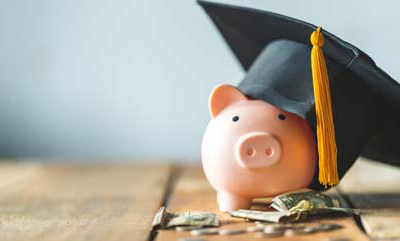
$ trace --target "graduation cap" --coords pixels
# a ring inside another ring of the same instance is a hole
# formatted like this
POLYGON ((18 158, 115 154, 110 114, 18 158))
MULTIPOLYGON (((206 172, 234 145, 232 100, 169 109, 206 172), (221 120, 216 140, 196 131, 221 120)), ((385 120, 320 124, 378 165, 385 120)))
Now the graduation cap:
POLYGON ((399 164, 400 145, 397 139, 400 134, 400 85, 378 67, 370 57, 362 51, 325 30, 305 22, 278 14, 261 10, 204 1, 199 1, 218 29, 247 73, 244 79, 237 87, 248 97, 263 100, 284 110, 298 115, 306 119, 314 131, 318 149, 318 166, 310 187, 316 189, 322 189, 328 185, 336 185, 342 177, 360 155, 391 164, 399 164))

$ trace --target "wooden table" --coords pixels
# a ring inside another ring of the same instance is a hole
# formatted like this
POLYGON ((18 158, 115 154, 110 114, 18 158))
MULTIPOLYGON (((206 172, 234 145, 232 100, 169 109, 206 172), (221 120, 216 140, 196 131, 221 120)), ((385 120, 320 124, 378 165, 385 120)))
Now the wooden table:
MULTIPOLYGON (((6 162, 1 162, 0 167, 0 240, 53 240, 108 240, 129 240, 133 241, 172 240, 190 236, 188 232, 178 232, 174 230, 151 231, 151 222, 154 215, 160 206, 166 205, 168 210, 175 212, 194 210, 206 210, 218 213, 224 227, 244 227, 252 224, 239 219, 233 218, 216 210, 215 193, 207 182, 200 166, 155 165, 151 166, 116 165, 99 165, 93 166, 6 162)), ((350 240, 383 240, 391 238, 400 239, 400 169, 364 160, 358 161, 339 186, 330 192, 340 198, 342 205, 376 210, 376 212, 358 217, 344 215, 334 216, 324 219, 314 219, 307 222, 332 222, 340 224, 345 227, 336 231, 285 238, 275 238, 271 240, 322 240, 327 237, 333 238, 346 238, 350 240)), ((234 236, 207 236, 206 240, 264 240, 256 237, 253 232, 234 236)), ((263 209, 267 206, 261 200, 254 205, 252 209, 263 209)))

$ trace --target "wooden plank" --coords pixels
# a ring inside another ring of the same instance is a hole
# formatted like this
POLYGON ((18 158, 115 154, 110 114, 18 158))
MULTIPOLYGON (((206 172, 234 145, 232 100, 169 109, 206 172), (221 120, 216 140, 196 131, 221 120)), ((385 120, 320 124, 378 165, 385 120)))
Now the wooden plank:
POLYGON ((168 181, 170 170, 169 166, 131 166, 127 165, 111 166, 62 166, 58 165, 48 166, 37 164, 25 164, 1 163, 0 168, 0 240, 28 240, 32 241, 55 240, 122 240, 147 241, 149 237, 152 218, 162 202, 166 185, 168 181))
MULTIPOLYGON (((168 203, 168 211, 177 212, 201 210, 214 212, 218 214, 222 223, 221 227, 228 228, 244 228, 255 224, 251 222, 247 222, 237 218, 231 218, 228 214, 219 212, 217 208, 215 197, 215 192, 206 180, 201 167, 188 167, 183 169, 182 173, 175 183, 174 188, 168 203)), ((342 216, 333 216, 326 219, 315 219, 307 221, 306 223, 316 223, 320 222, 341 224, 345 228, 334 231, 301 236, 292 237, 274 238, 274 240, 321 240, 326 237, 339 238, 346 238, 349 240, 355 240, 360 241, 369 239, 358 227, 355 222, 353 217, 340 215, 342 216)), ((190 232, 178 232, 174 230, 160 230, 156 238, 159 241, 170 241, 185 237, 191 237, 190 232)), ((256 234, 252 233, 240 234, 242 235, 224 236, 217 235, 207 236, 207 240, 260 240, 260 238, 256 238, 256 234)), ((256 201, 252 208, 258 210, 268 210, 268 204, 271 199, 262 199, 256 201)), ((335 194, 333 190, 331 194, 335 194)))
POLYGON ((342 181, 338 190, 346 195, 353 206, 359 208, 372 209, 373 213, 361 215, 361 220, 366 232, 370 235, 372 239, 400 239, 400 169, 389 165, 375 162, 365 159, 360 159, 354 165, 342 181))

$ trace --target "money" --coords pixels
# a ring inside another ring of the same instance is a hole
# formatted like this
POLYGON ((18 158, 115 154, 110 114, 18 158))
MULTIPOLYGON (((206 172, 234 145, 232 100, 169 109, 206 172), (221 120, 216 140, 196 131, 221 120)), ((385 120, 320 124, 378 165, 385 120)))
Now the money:
POLYGON ((206 239, 198 237, 188 237, 184 238, 181 238, 177 241, 206 241, 206 239))
POLYGON ((350 239, 344 238, 339 238, 341 237, 337 238, 325 237, 327 238, 325 238, 321 241, 352 241, 350 239))
POLYGON ((166 210, 165 207, 161 207, 156 214, 153 220, 152 226, 154 230, 159 228, 164 229, 178 226, 182 226, 207 227, 205 226, 218 227, 219 225, 219 221, 217 215, 213 213, 200 211, 195 211, 179 213, 171 213, 166 210))
MULTIPOLYGON (((358 209, 344 208, 339 207, 339 203, 337 200, 318 192, 307 190, 309 191, 289 193, 275 197, 271 206, 278 211, 263 211, 245 210, 241 210, 230 212, 231 216, 267 222, 279 223, 284 222, 294 222, 306 219, 308 215, 314 215, 335 212, 343 212, 353 214, 358 214, 360 213, 358 209)), ((256 226, 263 226, 263 223, 257 223, 256 226)))
POLYGON ((245 230, 241 229, 220 229, 218 232, 219 235, 232 235, 241 234, 245 232, 245 230))
POLYGON ((319 224, 314 226, 314 228, 315 228, 320 231, 330 231, 339 229, 343 228, 343 226, 338 224, 327 223, 325 224, 319 224))
POLYGON ((188 212, 172 214, 170 215, 167 223, 164 227, 185 226, 211 226, 215 227, 219 226, 219 223, 217 215, 212 213, 206 212, 194 211, 196 212, 188 212))
POLYGON ((319 192, 310 190, 303 192, 296 192, 279 195, 272 200, 274 202, 270 206, 279 211, 287 211, 298 205, 302 201, 306 201, 307 205, 309 205, 308 209, 322 208, 333 207, 339 207, 339 202, 335 199, 319 192))
POLYGON ((317 231, 317 229, 311 227, 307 227, 302 230, 306 233, 313 233, 317 231))
POLYGON ((304 212, 308 214, 313 215, 323 214, 335 212, 343 212, 345 213, 358 215, 362 212, 358 209, 346 208, 339 207, 339 202, 335 199, 321 193, 313 191, 307 191, 305 192, 298 192, 285 194, 278 196, 273 199, 273 202, 270 206, 277 210, 281 212, 287 211, 294 212, 304 212))
POLYGON ((285 230, 284 235, 290 237, 292 236, 305 234, 305 232, 301 229, 287 229, 289 230, 285 230))
POLYGON ((262 237, 266 238, 275 237, 279 237, 284 235, 284 232, 278 231, 274 231, 276 232, 268 233, 264 233, 263 232, 262 237))
POLYGON ((263 231, 264 227, 256 226, 249 226, 251 227, 247 227, 246 230, 248 232, 256 232, 263 231))
POLYGON ((207 235, 218 234, 218 228, 204 228, 202 229, 192 230, 191 233, 193 236, 207 235))
POLYGON ((255 224, 258 225, 265 225, 269 223, 267 222, 259 221, 255 221, 255 224))
POLYGON ((306 218, 306 214, 303 212, 295 212, 285 211, 281 212, 273 211, 265 211, 245 210, 241 209, 237 211, 233 211, 229 212, 230 215, 234 217, 245 218, 251 220, 266 221, 275 223, 282 222, 294 222, 302 220, 306 218))
POLYGON ((341 228, 342 228, 342 226, 337 224, 324 223, 322 224, 318 224, 309 226, 297 227, 290 228, 284 231, 285 236, 292 236, 308 234, 319 232, 322 232, 335 230, 341 228))
POLYGON ((321 208, 316 207, 307 200, 302 200, 295 206, 290 209, 290 211, 297 211, 306 212, 309 214, 313 215, 330 213, 335 212, 342 212, 350 214, 358 215, 362 212, 358 209, 349 208, 333 207, 319 207, 321 208))
POLYGON ((282 232, 277 232, 275 233, 268 233, 270 234, 262 233, 258 233, 257 232, 256 237, 261 238, 269 238, 280 237, 284 235, 284 233, 282 232))
POLYGON ((168 213, 167 212, 164 206, 163 205, 157 212, 153 220, 152 224, 152 228, 154 229, 163 228, 164 222, 168 213))
POLYGON ((263 234, 264 232, 263 237, 276 237, 283 236, 284 234, 284 230, 276 227, 271 226, 267 226, 265 229, 264 227, 263 234))
POLYGON ((287 223, 285 224, 281 224, 288 229, 290 228, 295 229, 304 228, 307 226, 303 223, 297 224, 287 223))
POLYGON ((304 228, 306 227, 305 224, 299 223, 262 223, 264 224, 259 224, 254 227, 256 227, 263 230, 266 229, 282 229, 280 230, 295 229, 304 228))
POLYGON ((265 222, 267 221, 262 222, 260 221, 255 221, 255 223, 257 227, 261 227, 264 228, 265 226, 266 225, 270 223, 271 222, 265 222))
POLYGON ((185 231, 189 231, 197 229, 200 229, 204 227, 202 226, 179 226, 175 227, 175 230, 179 232, 185 231))
POLYGON ((285 226, 281 225, 277 226, 279 225, 268 225, 264 227, 263 232, 266 233, 278 231, 283 231, 287 229, 285 226))

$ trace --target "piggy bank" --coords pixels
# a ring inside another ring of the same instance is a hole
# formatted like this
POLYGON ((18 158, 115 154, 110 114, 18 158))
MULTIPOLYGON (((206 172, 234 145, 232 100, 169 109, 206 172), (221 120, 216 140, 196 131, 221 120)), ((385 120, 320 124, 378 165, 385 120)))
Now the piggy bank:
POLYGON ((337 184, 360 155, 376 161, 400 166, 400 143, 397 139, 400 135, 400 85, 374 62, 367 54, 351 44, 342 40, 330 32, 306 22, 263 10, 199 0, 200 4, 211 18, 246 73, 237 88, 227 85, 220 85, 212 91, 210 99, 210 112, 212 118, 205 132, 202 147, 202 160, 205 173, 212 186, 217 190, 219 207, 222 211, 226 211, 250 207, 253 198, 268 197, 306 187, 316 190, 322 190, 337 184))
POLYGON ((206 129, 202 143, 202 162, 204 171, 208 180, 216 191, 220 211, 228 211, 240 209, 249 209, 254 198, 270 197, 289 191, 307 187, 310 183, 314 175, 317 156, 315 138, 311 129, 305 119, 276 107, 264 101, 248 98, 238 89, 230 85, 219 85, 212 91, 209 101, 209 109, 212 118, 206 129))

